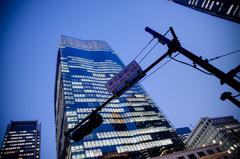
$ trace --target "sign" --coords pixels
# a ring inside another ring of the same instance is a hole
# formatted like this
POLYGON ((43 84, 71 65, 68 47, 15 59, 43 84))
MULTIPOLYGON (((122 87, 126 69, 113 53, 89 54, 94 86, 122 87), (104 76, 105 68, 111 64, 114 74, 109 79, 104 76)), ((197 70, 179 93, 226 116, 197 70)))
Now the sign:
POLYGON ((133 61, 128 65, 121 71, 117 74, 110 80, 106 83, 106 87, 110 93, 111 92, 114 93, 114 94, 121 90, 122 88, 126 86, 126 84, 132 81, 141 73, 142 73, 142 69, 141 68, 136 61, 133 61))

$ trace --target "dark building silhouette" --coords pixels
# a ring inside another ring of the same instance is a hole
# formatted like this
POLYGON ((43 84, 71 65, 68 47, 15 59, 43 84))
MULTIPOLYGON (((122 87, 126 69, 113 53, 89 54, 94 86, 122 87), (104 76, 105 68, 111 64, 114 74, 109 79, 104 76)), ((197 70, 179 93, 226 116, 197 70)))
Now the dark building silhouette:
POLYGON ((108 92, 105 86, 106 82, 110 80, 115 74, 121 71, 124 65, 116 54, 106 42, 94 40, 81 40, 74 38, 65 36, 61 36, 61 40, 58 53, 55 94, 55 110, 56 130, 57 154, 58 158, 74 158, 72 159, 86 158, 145 158, 175 151, 180 150, 184 148, 183 144, 170 123, 140 84, 134 86, 120 97, 114 100, 103 109, 100 114, 103 118, 103 123, 91 133, 78 142, 71 140, 64 135, 64 132, 72 128, 98 106, 109 98, 113 94, 108 92))
POLYGON ((38 124, 38 121, 10 121, 12 122, 8 125, 7 129, 1 149, 0 156, 0 158, 5 159, 36 159, 40 158, 40 124, 38 124))
POLYGON ((239 23, 240 23, 240 1, 238 0, 171 0, 174 2, 185 6, 202 12, 207 13, 211 15, 216 16, 229 20, 239 23))

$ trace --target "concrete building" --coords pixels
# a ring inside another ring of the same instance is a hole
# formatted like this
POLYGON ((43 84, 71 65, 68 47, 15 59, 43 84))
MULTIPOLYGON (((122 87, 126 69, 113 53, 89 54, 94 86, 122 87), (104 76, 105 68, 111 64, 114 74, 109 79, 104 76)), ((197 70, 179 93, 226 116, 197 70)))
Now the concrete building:
POLYGON ((231 116, 227 116, 229 117, 208 118, 208 117, 201 118, 194 128, 185 141, 186 144, 191 148, 195 148, 217 143, 221 146, 223 150, 227 151, 232 154, 233 158, 235 156, 240 156, 240 123, 235 119, 231 116))
POLYGON ((222 151, 219 145, 217 144, 212 144, 214 145, 210 145, 203 147, 196 148, 189 150, 181 151, 174 153, 162 156, 151 158, 154 159, 229 159, 231 158, 229 153, 226 151, 222 151))

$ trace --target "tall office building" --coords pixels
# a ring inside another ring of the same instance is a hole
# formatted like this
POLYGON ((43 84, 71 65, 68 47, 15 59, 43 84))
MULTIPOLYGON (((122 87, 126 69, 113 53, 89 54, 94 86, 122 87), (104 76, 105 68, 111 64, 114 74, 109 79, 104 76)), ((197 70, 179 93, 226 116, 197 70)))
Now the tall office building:
POLYGON ((170 0, 172 1, 190 8, 206 13, 226 19, 239 23, 240 23, 240 1, 238 0, 170 0))
POLYGON ((0 158, 5 159, 36 159, 40 158, 40 123, 39 125, 37 121, 10 121, 12 122, 8 125, 7 129, 1 149, 0 156, 0 158))
POLYGON ((133 87, 120 97, 114 100, 105 107, 100 113, 104 120, 103 124, 96 129, 82 140, 77 143, 64 136, 64 131, 74 127, 80 121, 86 117, 94 109, 109 98, 112 94, 108 92, 105 86, 106 82, 110 80, 115 74, 122 70, 124 65, 113 50, 109 46, 106 42, 93 40, 81 40, 65 36, 61 36, 60 46, 58 52, 56 77, 55 98, 56 141, 58 158, 92 158, 96 157, 109 158, 121 157, 128 158, 144 158, 157 155, 184 148, 183 144, 179 139, 174 129, 163 114, 157 107, 143 88, 138 84, 133 87))
POLYGON ((203 118, 202 117, 189 135, 185 141, 187 145, 191 148, 195 148, 217 143, 225 150, 232 154, 234 158, 234 156, 240 156, 240 123, 235 119, 231 116, 228 117, 210 118, 207 117, 203 118))

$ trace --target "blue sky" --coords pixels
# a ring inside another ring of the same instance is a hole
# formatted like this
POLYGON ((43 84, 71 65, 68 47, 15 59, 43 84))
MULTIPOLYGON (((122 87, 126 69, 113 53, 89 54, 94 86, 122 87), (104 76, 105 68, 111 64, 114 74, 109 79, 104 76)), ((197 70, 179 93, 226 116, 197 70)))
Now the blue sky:
MULTIPOLYGON (((166 0, 139 1, 135 0, 109 1, 86 0, 76 1, 31 1, 24 0, 22 1, 1 1, 0 16, 1 20, 0 29, 0 91, 1 106, 0 111, 0 137, 2 141, 7 125, 11 120, 33 120, 38 119, 42 126, 41 155, 42 159, 56 158, 54 114, 54 87, 57 51, 59 42, 59 35, 66 35, 89 40, 94 39, 107 41, 118 54, 124 63, 128 64, 152 37, 143 29, 148 26, 164 34, 170 26, 174 28, 182 46, 200 56, 210 58, 239 49, 240 33, 239 24, 224 20, 183 7, 166 0)), ((218 98, 225 91, 232 91, 236 94, 231 88, 225 85, 221 85, 217 78, 202 73, 184 65, 172 61, 141 83, 145 88, 175 127, 195 125, 199 118, 205 116, 214 117, 232 115, 239 120, 240 110, 228 101, 222 101, 218 98)), ((211 62, 215 66, 226 72, 239 65, 240 54, 236 54, 211 62)), ((140 64, 144 69, 167 50, 166 46, 158 45, 154 51, 140 64)), ((177 58, 190 63, 192 62, 180 55, 177 58)))

